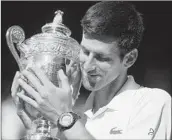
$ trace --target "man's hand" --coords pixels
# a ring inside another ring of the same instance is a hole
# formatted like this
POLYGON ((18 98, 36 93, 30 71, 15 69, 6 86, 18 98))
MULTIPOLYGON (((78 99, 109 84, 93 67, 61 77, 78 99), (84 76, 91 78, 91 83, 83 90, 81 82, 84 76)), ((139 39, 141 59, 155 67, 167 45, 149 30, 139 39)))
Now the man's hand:
POLYGON ((24 125, 27 130, 31 129, 31 125, 32 121, 31 119, 25 111, 24 108, 24 102, 20 99, 19 98, 17 95, 17 93, 22 94, 24 94, 25 91, 21 89, 21 87, 19 85, 18 80, 20 76, 21 76, 19 72, 16 72, 15 77, 14 77, 11 89, 11 92, 12 98, 16 106, 17 110, 17 114, 20 118, 22 121, 24 125))
POLYGON ((21 93, 21 92, 16 95, 21 99, 29 104, 35 108, 39 111, 40 111, 43 116, 55 124, 59 115, 60 115, 64 112, 68 112, 71 111, 72 107, 72 98, 71 87, 69 83, 68 77, 64 74, 63 70, 59 70, 58 75, 57 75, 59 79, 60 84, 60 87, 56 87, 47 77, 42 70, 36 67, 34 69, 33 67, 29 69, 31 70, 23 70, 21 74, 32 83, 32 86, 27 83, 29 82, 27 82, 21 78, 18 79, 18 83, 26 93, 27 95, 21 93))
POLYGON ((69 80, 69 82, 73 89, 72 94, 73 104, 73 106, 78 97, 80 93, 79 92, 81 85, 82 78, 81 77, 81 72, 79 64, 74 62, 75 61, 69 60, 67 58, 66 63, 66 74, 69 80))

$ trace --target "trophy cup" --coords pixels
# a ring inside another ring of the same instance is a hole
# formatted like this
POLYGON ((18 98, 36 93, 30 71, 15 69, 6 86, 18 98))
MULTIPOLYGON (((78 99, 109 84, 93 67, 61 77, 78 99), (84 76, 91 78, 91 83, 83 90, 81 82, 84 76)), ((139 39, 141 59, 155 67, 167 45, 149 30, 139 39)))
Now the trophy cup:
MULTIPOLYGON (((20 70, 21 71, 25 69, 29 66, 29 67, 36 66, 42 69, 45 73, 49 79, 55 86, 59 86, 57 76, 58 69, 65 68, 65 60, 75 61, 77 64, 79 61, 79 55, 80 47, 77 41, 70 37, 71 32, 62 22, 62 18, 63 12, 59 10, 55 12, 55 16, 53 22, 46 24, 42 28, 42 33, 34 35, 30 38, 25 40, 25 34, 22 28, 16 25, 11 27, 7 30, 6 37, 7 42, 8 46, 18 65, 20 70)), ((25 109, 32 115, 36 118, 33 122, 36 126, 35 132, 27 135, 21 140, 57 140, 58 138, 51 136, 51 123, 43 117, 41 115, 38 111, 24 102, 25 109), (32 112, 36 112, 35 114, 32 112)), ((77 96, 73 96, 74 100, 77 96)))

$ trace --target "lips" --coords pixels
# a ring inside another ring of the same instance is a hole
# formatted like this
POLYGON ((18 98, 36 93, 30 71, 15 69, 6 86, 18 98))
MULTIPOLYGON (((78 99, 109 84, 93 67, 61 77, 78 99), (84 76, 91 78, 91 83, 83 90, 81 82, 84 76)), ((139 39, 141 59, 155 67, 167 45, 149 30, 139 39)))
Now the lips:
POLYGON ((97 74, 87 74, 90 76, 100 76, 97 74))
POLYGON ((101 76, 102 78, 101 74, 98 73, 94 70, 86 72, 83 68, 82 71, 82 73, 85 78, 87 77, 89 81, 90 79, 92 82, 92 80, 96 82, 98 80, 100 80, 101 76))
POLYGON ((92 71, 88 72, 87 71, 87 75, 92 76, 100 76, 100 74, 99 73, 91 72, 92 71))
POLYGON ((98 81, 96 80, 100 79, 100 75, 98 74, 87 74, 88 79, 95 81, 98 81))
POLYGON ((91 73, 87 73, 88 76, 94 76, 92 77, 99 76, 101 75, 99 74, 97 74, 93 73, 95 74, 91 73))

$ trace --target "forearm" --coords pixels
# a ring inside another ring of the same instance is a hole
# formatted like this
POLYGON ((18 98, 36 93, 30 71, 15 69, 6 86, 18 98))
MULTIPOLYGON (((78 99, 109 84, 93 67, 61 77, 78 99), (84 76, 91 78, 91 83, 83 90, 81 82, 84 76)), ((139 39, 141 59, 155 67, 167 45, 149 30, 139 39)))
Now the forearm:
POLYGON ((85 140, 89 139, 87 140, 94 140, 93 136, 91 136, 91 134, 87 131, 85 127, 79 119, 74 125, 73 127, 69 129, 64 131, 63 134, 66 138, 66 139, 71 140, 76 140, 76 139, 80 140, 84 139, 85 140))

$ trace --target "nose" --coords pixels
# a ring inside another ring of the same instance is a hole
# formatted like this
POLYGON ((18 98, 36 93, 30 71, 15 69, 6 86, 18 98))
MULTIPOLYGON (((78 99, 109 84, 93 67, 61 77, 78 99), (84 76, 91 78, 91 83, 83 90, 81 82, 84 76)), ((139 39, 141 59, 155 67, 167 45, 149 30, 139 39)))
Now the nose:
POLYGON ((87 72, 94 70, 95 70, 96 67, 95 64, 94 54, 92 53, 91 52, 88 56, 84 55, 84 59, 83 57, 81 64, 82 62, 82 65, 83 69, 87 72))

